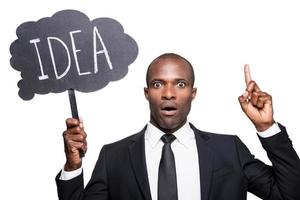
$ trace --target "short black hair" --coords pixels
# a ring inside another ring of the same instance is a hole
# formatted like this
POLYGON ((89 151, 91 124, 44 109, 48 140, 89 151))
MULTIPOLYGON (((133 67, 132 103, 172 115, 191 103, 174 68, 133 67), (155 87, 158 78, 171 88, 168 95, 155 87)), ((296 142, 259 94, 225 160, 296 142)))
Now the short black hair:
POLYGON ((194 70, 192 64, 185 58, 175 53, 164 53, 153 60, 148 67, 146 75, 146 83, 148 88, 150 79, 149 75, 150 67, 156 62, 161 59, 167 58, 171 58, 180 59, 186 62, 190 68, 191 70, 191 85, 193 88, 195 79, 194 70))

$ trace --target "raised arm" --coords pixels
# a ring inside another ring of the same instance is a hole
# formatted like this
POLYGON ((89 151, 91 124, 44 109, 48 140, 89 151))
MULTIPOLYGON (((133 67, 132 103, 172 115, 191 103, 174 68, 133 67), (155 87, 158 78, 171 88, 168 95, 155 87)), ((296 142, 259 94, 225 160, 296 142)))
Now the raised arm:
MULTIPOLYGON (((247 148, 240 142, 236 142, 240 149, 239 154, 242 168, 248 180, 248 190, 263 199, 279 199, 300 200, 300 161, 298 156, 293 147, 292 143, 287 134, 286 129, 278 123, 280 132, 272 136, 264 138, 265 137, 259 137, 260 140, 263 147, 266 151, 273 166, 269 166, 251 156, 247 148)), ((263 132, 270 128, 274 123, 273 115, 272 98, 268 93, 262 92, 256 82, 251 79, 250 71, 248 65, 244 65, 244 69, 246 86, 246 91, 238 98, 242 109, 247 116, 252 121, 258 132, 263 132)))

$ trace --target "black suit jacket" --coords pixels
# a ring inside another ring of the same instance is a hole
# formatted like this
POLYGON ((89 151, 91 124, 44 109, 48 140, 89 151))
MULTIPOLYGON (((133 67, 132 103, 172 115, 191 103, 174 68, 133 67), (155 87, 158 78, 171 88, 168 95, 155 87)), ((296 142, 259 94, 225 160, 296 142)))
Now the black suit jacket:
MULTIPOLYGON (((245 145, 241 142, 237 136, 215 134, 201 131, 197 129, 191 124, 192 129, 194 130, 198 151, 200 171, 201 197, 202 200, 243 200, 247 198, 247 191, 248 191, 263 199, 287 199, 300 200, 300 160, 293 148, 289 138, 284 127, 280 125, 281 132, 267 139, 260 138, 263 147, 267 152, 268 156, 271 161, 273 166, 269 166, 254 158, 245 145)), ((83 174, 73 179, 68 181, 59 180, 60 172, 56 178, 59 200, 151 200, 145 157, 144 138, 145 128, 140 132, 115 143, 103 146, 90 180, 84 189, 83 174)))

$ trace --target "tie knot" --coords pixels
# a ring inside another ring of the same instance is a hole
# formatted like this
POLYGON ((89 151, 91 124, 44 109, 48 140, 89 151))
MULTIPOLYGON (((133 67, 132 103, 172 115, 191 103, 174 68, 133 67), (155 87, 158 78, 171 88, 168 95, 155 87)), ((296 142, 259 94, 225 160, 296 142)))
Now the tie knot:
POLYGON ((172 134, 166 134, 162 136, 161 139, 164 143, 171 143, 177 138, 172 134))

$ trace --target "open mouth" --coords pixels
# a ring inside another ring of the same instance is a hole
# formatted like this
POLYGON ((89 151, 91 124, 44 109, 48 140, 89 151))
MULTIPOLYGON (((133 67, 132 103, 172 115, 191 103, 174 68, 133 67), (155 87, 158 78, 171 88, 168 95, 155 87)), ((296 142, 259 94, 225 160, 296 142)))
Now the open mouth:
POLYGON ((177 108, 175 104, 164 104, 163 106, 162 104, 161 110, 163 115, 172 116, 170 115, 175 115, 177 111, 177 108))
POLYGON ((163 107, 162 110, 165 111, 173 111, 177 109, 174 107, 163 107))

